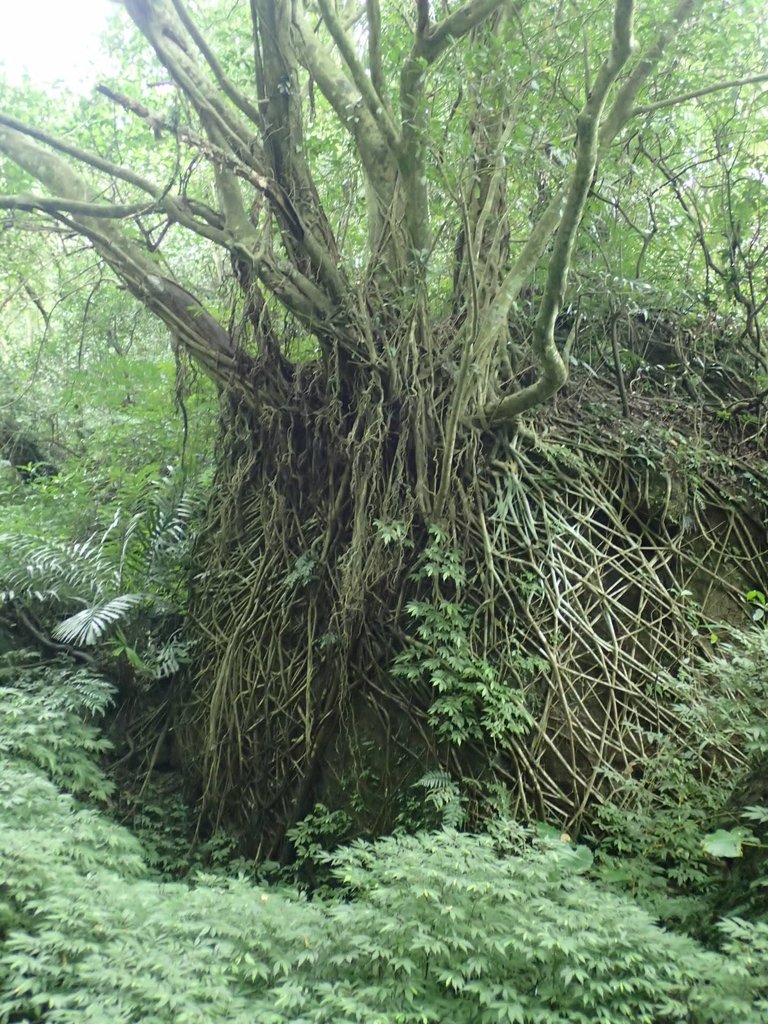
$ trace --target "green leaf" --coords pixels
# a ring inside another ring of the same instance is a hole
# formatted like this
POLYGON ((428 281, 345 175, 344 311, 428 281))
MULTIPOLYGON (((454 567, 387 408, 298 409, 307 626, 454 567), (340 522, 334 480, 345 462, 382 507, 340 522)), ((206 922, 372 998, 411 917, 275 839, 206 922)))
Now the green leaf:
POLYGON ((730 830, 720 829, 714 832, 706 834, 703 838, 702 844, 704 851, 715 857, 730 859, 742 857, 744 844, 754 839, 754 835, 748 830, 743 828, 737 828, 730 830))

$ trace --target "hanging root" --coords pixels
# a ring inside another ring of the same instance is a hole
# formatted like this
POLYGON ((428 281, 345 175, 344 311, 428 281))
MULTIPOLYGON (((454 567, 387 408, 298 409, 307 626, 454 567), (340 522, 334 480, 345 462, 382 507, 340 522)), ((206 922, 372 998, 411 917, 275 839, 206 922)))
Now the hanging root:
MULTIPOLYGON (((420 765, 503 784, 513 814, 554 817, 572 828, 641 766, 660 736, 682 727, 676 709, 663 699, 663 679, 708 650, 712 623, 743 614, 743 592, 758 583, 766 546, 760 519, 739 490, 738 466, 724 487, 724 460, 702 446, 679 444, 658 451, 628 423, 599 444, 594 422, 551 416, 545 440, 520 430, 510 441, 467 440, 454 456, 455 480, 439 524, 451 550, 459 552, 463 580, 450 597, 463 613, 471 656, 490 667, 495 683, 525 708, 525 726, 509 730, 475 729, 464 748, 435 735, 429 669, 415 682, 391 672, 394 658, 405 649, 428 660, 430 652, 416 633, 408 602, 433 600, 441 585, 418 571, 431 524, 419 504, 419 482, 437 466, 425 427, 434 408, 389 404, 373 386, 350 415, 340 394, 325 395, 318 376, 307 373, 283 407, 242 418, 219 470, 206 528, 198 545, 193 621, 199 650, 194 696, 181 733, 187 759, 202 779, 205 807, 214 818, 236 820, 256 838, 259 857, 281 855, 286 829, 308 813, 349 749, 358 779, 364 778, 366 748, 396 776, 377 780, 374 800, 405 785, 394 746, 408 747, 420 765)), ((368 829, 393 822, 372 812, 368 829)), ((478 682, 477 715, 487 712, 478 682)))

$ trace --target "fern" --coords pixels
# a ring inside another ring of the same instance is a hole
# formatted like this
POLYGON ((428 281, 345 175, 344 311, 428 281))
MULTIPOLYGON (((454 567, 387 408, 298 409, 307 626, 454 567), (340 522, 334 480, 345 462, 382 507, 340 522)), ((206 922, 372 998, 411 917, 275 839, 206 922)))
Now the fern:
POLYGON ((427 802, 440 813, 443 826, 451 828, 459 828, 464 822, 466 818, 466 813, 463 806, 459 786, 447 772, 440 770, 434 770, 424 774, 416 783, 425 790, 427 802))
MULTIPOLYGON (((340 895, 308 901, 291 889, 256 886, 243 877, 198 876, 193 884, 160 882, 147 872, 136 839, 100 813, 61 793, 36 765, 56 766, 64 742, 74 755, 89 761, 95 741, 92 726, 72 722, 78 688, 71 677, 40 669, 3 690, 0 761, 0 1020, 47 1024, 151 1022, 155 1024, 328 1024, 375 1021, 379 1024, 466 1024, 492 1021, 537 1024, 761 1024, 766 1018, 768 943, 765 926, 733 921, 723 924, 725 953, 707 952, 691 939, 663 931, 628 899, 608 893, 583 876, 587 859, 567 842, 547 842, 517 831, 510 851, 491 839, 450 831, 355 844, 330 858, 340 895)), ((107 699, 102 683, 85 678, 83 706, 107 699)))
POLYGON ((110 626, 125 619, 129 611, 148 601, 145 594, 123 594, 104 603, 87 608, 64 620, 53 631, 52 635, 63 642, 78 645, 92 645, 102 638, 110 626))
POLYGON ((159 642, 153 634, 172 634, 185 609, 190 528, 200 503, 197 497, 184 492, 183 481, 173 476, 145 486, 129 515, 118 508, 105 528, 80 543, 46 542, 9 533, 0 538, 0 583, 2 599, 23 605, 40 604, 67 616, 52 629, 52 636, 63 643, 84 646, 98 644, 121 627, 122 631, 115 649, 123 652, 136 670, 151 679, 165 678, 189 660, 189 644, 175 637, 159 642), (138 611, 145 612, 139 645, 127 635, 138 611))
POLYGON ((75 598, 80 600, 97 599, 116 587, 118 579, 115 567, 106 556, 95 535, 83 542, 70 544, 52 541, 41 542, 37 539, 4 533, 0 538, 0 550, 3 554, 0 563, 0 571, 3 587, 3 599, 25 598, 62 603, 75 598))

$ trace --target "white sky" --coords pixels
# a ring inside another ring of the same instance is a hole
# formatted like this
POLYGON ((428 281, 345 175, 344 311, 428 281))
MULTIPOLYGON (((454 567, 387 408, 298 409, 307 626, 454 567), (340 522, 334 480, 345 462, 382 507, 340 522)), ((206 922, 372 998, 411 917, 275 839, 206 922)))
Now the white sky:
POLYGON ((92 63, 100 58, 99 37, 109 17, 118 8, 109 0, 0 0, 0 75, 13 84, 20 84, 24 71, 28 72, 33 85, 45 88, 59 80, 72 89, 91 87, 94 72, 92 63))

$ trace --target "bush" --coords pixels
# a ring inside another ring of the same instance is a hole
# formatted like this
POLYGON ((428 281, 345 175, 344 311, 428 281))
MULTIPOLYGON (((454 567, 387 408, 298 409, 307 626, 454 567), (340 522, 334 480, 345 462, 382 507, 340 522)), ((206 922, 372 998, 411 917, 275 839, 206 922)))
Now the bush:
POLYGON ((504 852, 492 838, 442 832, 356 844, 332 856, 338 896, 311 901, 291 889, 258 887, 247 879, 199 875, 193 883, 163 883, 146 870, 137 840, 103 814, 63 793, 41 771, 44 764, 58 781, 99 797, 107 791, 96 766, 83 767, 99 749, 92 726, 71 721, 77 706, 98 710, 105 692, 96 681, 36 673, 3 690, 0 802, 0 1019, 56 1024, 133 1022, 298 1024, 302 1022, 522 1022, 536 1024, 709 1022, 757 1024, 766 1018, 766 936, 743 922, 729 922, 729 956, 706 951, 689 938, 665 932, 627 899, 606 893, 582 876, 590 858, 567 843, 539 841, 516 831, 504 852))

